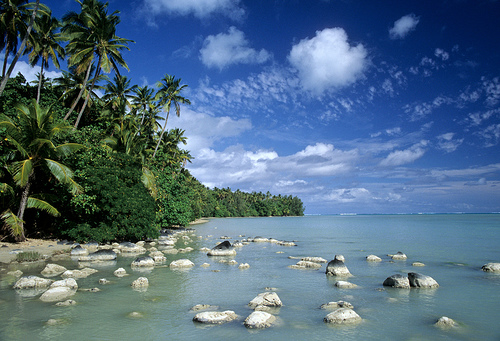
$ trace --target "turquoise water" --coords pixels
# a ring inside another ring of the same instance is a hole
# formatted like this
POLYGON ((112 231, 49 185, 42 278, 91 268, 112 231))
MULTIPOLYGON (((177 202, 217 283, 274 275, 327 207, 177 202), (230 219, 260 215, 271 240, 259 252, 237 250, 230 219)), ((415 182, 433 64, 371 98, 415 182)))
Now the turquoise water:
MULTIPOLYGON (((240 234, 249 237, 261 236, 296 241, 297 247, 288 247, 267 243, 252 243, 239 249, 234 259, 239 263, 250 263, 250 269, 241 270, 198 251, 167 256, 167 264, 176 259, 187 258, 196 263, 193 269, 181 271, 158 267, 149 272, 135 272, 130 267, 133 257, 120 257, 116 264, 95 267, 100 272, 78 281, 80 288, 101 288, 100 292, 79 292, 71 298, 79 303, 69 307, 59 307, 39 301, 38 297, 23 297, 12 289, 13 279, 2 274, 0 278, 0 340, 185 340, 189 339, 210 340, 215 338, 237 340, 319 340, 332 339, 357 340, 500 340, 500 275, 481 272, 481 265, 490 262, 500 262, 500 215, 359 215, 355 216, 315 216, 280 218, 249 218, 215 219, 205 224, 195 226, 196 238, 186 246, 180 239, 177 247, 212 248, 224 235, 238 241, 240 234), (276 326, 263 330, 247 330, 241 323, 252 311, 246 304, 267 287, 275 288, 284 305, 274 312, 280 321, 276 326), (339 289, 334 286, 336 280, 325 275, 325 265, 319 270, 296 270, 287 268, 298 261, 287 257, 318 256, 330 260, 337 254, 344 255, 346 265, 354 276, 347 280, 358 285, 356 289, 339 289), (364 321, 354 326, 329 326, 322 321, 329 311, 318 309, 324 303, 340 300, 349 301, 364 321), (194 315, 189 309, 196 304, 218 305, 220 310, 233 310, 241 317, 238 321, 216 326, 200 325, 191 321, 194 315), (395 289, 382 287, 383 280, 395 273, 418 272, 433 277, 441 286, 437 289, 395 289), (461 324, 454 330, 440 330, 432 325, 440 316, 448 316, 461 324), (130 289, 130 282, 141 276, 148 277, 150 285, 146 292, 138 292, 130 289), (387 255, 403 251, 409 260, 392 262, 387 255), (131 276, 117 278, 111 273, 119 267, 124 267, 131 276), (384 260, 380 263, 367 263, 364 257, 373 253, 384 260), (53 326, 45 325, 48 319, 60 319, 63 323, 53 326), (99 278, 111 279, 111 284, 99 285, 99 278), (414 261, 424 262, 425 267, 411 267, 414 261), (139 312, 143 317, 131 319, 130 312, 139 312), (212 264, 207 269, 199 266, 206 262, 212 264)), ((27 274, 40 274, 44 263, 21 269, 27 274)), ((79 263, 68 260, 56 262, 70 269, 77 269, 79 263)))

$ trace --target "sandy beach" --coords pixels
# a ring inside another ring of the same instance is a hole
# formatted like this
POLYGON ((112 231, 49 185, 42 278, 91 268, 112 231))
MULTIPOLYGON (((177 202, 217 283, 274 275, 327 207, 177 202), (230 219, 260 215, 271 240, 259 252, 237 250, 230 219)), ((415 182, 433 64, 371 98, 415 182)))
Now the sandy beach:
POLYGON ((49 240, 35 239, 29 238, 24 242, 18 243, 0 242, 0 264, 7 264, 11 262, 16 258, 16 254, 11 251, 18 250, 22 250, 23 252, 34 251, 39 253, 42 255, 52 256, 54 253, 59 252, 66 250, 70 251, 70 246, 66 245, 58 244, 56 240, 49 240))

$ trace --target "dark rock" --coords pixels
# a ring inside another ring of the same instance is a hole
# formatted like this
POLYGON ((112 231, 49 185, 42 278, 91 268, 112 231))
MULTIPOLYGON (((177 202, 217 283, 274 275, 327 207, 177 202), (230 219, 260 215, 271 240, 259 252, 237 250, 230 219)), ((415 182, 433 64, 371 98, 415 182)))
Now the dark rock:
POLYGON ((426 288, 435 288, 439 287, 439 285, 432 277, 424 275, 418 273, 410 272, 409 274, 408 272, 408 277, 410 284, 411 287, 426 288))
POLYGON ((212 250, 226 250, 231 249, 232 245, 231 244, 228 240, 225 240, 225 241, 215 246, 212 250))
POLYGON ((396 274, 389 277, 383 282, 383 286, 385 286, 397 288, 410 288, 410 283, 408 277, 406 277, 400 274, 396 274))

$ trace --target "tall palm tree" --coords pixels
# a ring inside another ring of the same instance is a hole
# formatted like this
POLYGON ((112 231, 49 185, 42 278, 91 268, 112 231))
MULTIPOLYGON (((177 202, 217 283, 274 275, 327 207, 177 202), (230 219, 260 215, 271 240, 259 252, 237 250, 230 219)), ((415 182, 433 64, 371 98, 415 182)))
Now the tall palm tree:
POLYGON ((38 0, 34 3, 26 3, 28 0, 2 0, 0 3, 0 32, 3 36, 2 45, 6 50, 3 69, 2 78, 0 85, 0 96, 1 96, 17 61, 25 49, 27 40, 31 33, 37 14, 48 13, 48 7, 40 4, 38 0), (17 47, 17 41, 19 35, 22 40, 21 44, 10 65, 6 73, 5 72, 6 64, 8 55, 16 49, 9 47, 13 44, 17 47))
POLYGON ((147 86, 137 87, 133 90, 134 94, 132 97, 132 108, 135 113, 140 113, 141 117, 140 124, 138 128, 139 132, 145 120, 146 114, 153 103, 154 99, 153 92, 154 94, 154 89, 150 88, 146 85, 147 86))
POLYGON ((168 121, 170 110, 172 105, 174 105, 176 114, 179 118, 180 114, 180 104, 192 104, 189 100, 185 98, 180 95, 181 91, 187 87, 187 85, 180 85, 181 79, 175 79, 175 76, 169 75, 167 74, 156 86, 160 88, 156 95, 156 98, 159 102, 159 104, 167 114, 166 115, 164 124, 159 138, 153 154, 153 159, 155 156, 159 146, 162 141, 163 136, 168 121))
MULTIPOLYGON (((44 14, 39 19, 35 21, 34 27, 35 31, 29 40, 26 51, 29 52, 29 59, 31 66, 35 66, 41 59, 41 68, 40 73, 43 77, 44 68, 49 68, 49 58, 57 69, 60 69, 59 58, 64 59, 64 49, 60 44, 64 39, 62 35, 56 32, 60 26, 60 22, 49 13, 49 15, 44 14)), ((39 102, 42 83, 42 76, 39 80, 37 95, 37 103, 39 102)))
MULTIPOLYGON (((90 69, 95 57, 97 60, 97 66, 90 90, 92 91, 98 76, 101 71, 109 73, 113 70, 119 74, 118 65, 122 66, 128 70, 128 67, 121 54, 121 50, 128 49, 128 43, 134 41, 116 36, 116 27, 120 22, 120 18, 116 15, 120 12, 118 10, 108 15, 107 10, 108 3, 104 4, 98 0, 85 0, 77 2, 81 3, 81 13, 70 12, 63 17, 64 24, 62 29, 63 33, 67 35, 69 42, 66 49, 69 55, 69 66, 76 65, 79 73, 86 69, 86 82, 90 75, 90 69)), ((90 94, 88 94, 76 120, 74 128, 78 127, 81 117, 89 99, 90 94)))
POLYGON ((5 138, 15 149, 15 161, 11 162, 8 168, 17 186, 21 188, 21 198, 16 216, 11 212, 6 212, 3 217, 5 221, 18 241, 26 240, 23 220, 25 209, 29 207, 44 208, 52 213, 58 212, 47 203, 30 197, 31 186, 35 180, 37 172, 47 171, 56 179, 63 184, 67 185, 73 194, 81 192, 81 188, 73 179, 73 173, 68 167, 56 160, 59 157, 68 155, 84 146, 73 143, 67 143, 56 145, 56 138, 72 128, 65 122, 55 122, 50 107, 42 108, 33 100, 30 106, 16 105, 19 123, 4 115, 0 115, 0 127, 5 128, 5 138))

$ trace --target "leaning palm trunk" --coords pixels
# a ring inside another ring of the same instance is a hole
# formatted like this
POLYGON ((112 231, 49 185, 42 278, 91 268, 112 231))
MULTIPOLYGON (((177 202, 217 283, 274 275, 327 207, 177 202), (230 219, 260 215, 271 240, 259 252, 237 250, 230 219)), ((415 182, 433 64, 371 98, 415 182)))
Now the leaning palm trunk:
POLYGON ((81 98, 85 90, 88 79, 90 75, 90 71, 92 67, 92 63, 89 63, 89 66, 86 73, 86 77, 85 78, 81 89, 76 99, 72 105, 72 106, 66 115, 65 114, 64 120, 67 120, 72 112, 73 112, 77 104, 81 98))
POLYGON ((26 240, 24 228, 24 223, 23 219, 25 210, 26 208, 30 190, 31 184, 31 180, 30 182, 31 175, 30 175, 27 183, 22 193, 20 204, 18 211, 17 216, 19 220, 19 226, 20 234, 15 236, 17 242, 22 242, 26 240))
POLYGON ((2 77, 5 77, 7 63, 9 52, 10 46, 10 42, 8 39, 5 49, 5 53, 2 72, 2 77))
POLYGON ((37 98, 36 102, 38 105, 40 98, 42 84, 43 74, 43 67, 44 69, 43 60, 42 62, 41 69, 39 79, 39 81, 37 93, 37 98))
MULTIPOLYGON (((87 105, 91 94, 94 88, 97 77, 98 77, 100 68, 98 67, 96 70, 95 76, 92 82, 91 86, 87 95, 84 103, 80 111, 74 126, 76 129, 78 126, 84 111, 87 105)), ((101 57, 99 57, 99 60, 97 65, 100 65, 101 61, 101 57)))
POLYGON ((166 127, 169 115, 169 112, 167 112, 167 117, 166 115, 165 123, 162 129, 159 140, 155 148, 152 158, 155 158, 156 153, 162 140, 162 138, 164 134, 166 127))
POLYGON ((40 0, 37 0, 36 3, 35 7, 31 16, 29 25, 25 36, 22 42, 20 47, 17 52, 8 70, 6 76, 5 74, 0 85, 0 96, 1 96, 6 86, 8 80, 13 71, 14 67, 17 62, 17 61, 21 55, 24 51, 28 37, 31 33, 31 32, 38 9, 39 4, 40 0))

